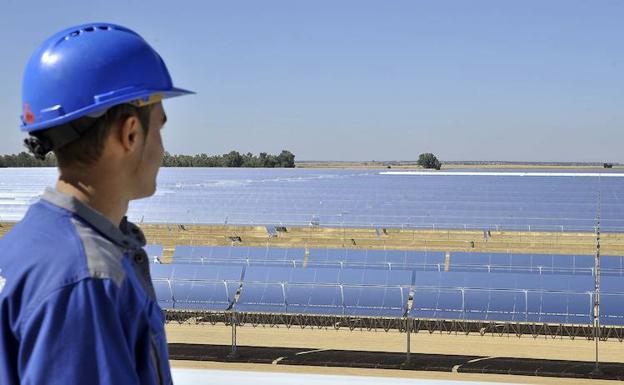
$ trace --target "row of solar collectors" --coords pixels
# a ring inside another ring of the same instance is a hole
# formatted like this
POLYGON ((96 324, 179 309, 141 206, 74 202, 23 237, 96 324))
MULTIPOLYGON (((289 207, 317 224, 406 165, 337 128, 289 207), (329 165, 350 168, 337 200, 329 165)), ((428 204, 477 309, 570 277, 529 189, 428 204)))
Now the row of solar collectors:
MULTIPOLYGON (((187 264, 151 264, 152 278, 163 280, 212 281, 229 281, 262 283, 267 282, 314 284, 338 284, 372 286, 400 286, 493 289, 507 289, 590 292, 594 290, 594 277, 578 275, 565 275, 549 276, 525 274, 507 274, 474 272, 469 274, 461 272, 431 272, 427 271, 323 268, 309 268, 221 265, 206 265, 202 266, 187 264)), ((601 282, 601 291, 607 293, 624 293, 624 280, 618 277, 602 277, 601 282)))
MULTIPOLYGON (((545 276, 538 275, 485 273, 384 271, 360 269, 302 268, 289 268, 258 266, 151 264, 151 272, 159 303, 164 309, 218 311, 233 309, 244 312, 401 317, 407 314, 412 318, 527 322, 565 324, 588 324, 592 322, 593 297, 593 280, 592 276, 567 275, 545 276), (410 293, 413 297, 412 307, 408 306, 410 293), (234 303, 237 291, 241 295, 234 303)), ((601 322, 606 325, 624 325, 624 282, 616 277, 605 277, 602 282, 601 303, 601 322)))
MULTIPOLYGON (((449 254, 448 260, 443 252, 414 251, 408 250, 336 249, 324 249, 316 248, 310 249, 306 259, 304 248, 198 246, 177 246, 173 256, 173 263, 226 264, 308 267, 330 267, 395 269, 412 269, 436 271, 474 271, 532 273, 594 274, 594 255, 585 255, 533 254, 454 252, 449 254)), ((624 275, 624 257, 604 256, 601 260, 602 273, 606 275, 624 275)))

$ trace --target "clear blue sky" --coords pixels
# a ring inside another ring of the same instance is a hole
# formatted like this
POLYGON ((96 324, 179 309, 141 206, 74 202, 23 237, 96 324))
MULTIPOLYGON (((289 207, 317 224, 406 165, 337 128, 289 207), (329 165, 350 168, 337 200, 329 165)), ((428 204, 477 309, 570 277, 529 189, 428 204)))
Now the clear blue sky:
POLYGON ((299 160, 411 160, 427 150, 446 160, 611 161, 624 163, 624 0, 519 0, 341 1, 337 0, 281 1, 50 1, 0 0, 0 35, 2 39, 0 69, 0 154, 22 151, 18 122, 22 70, 32 51, 47 36, 70 25, 91 21, 108 21, 126 25, 143 35, 162 55, 177 85, 197 91, 197 95, 166 101, 169 120, 164 132, 167 149, 173 153, 223 153, 233 149, 245 152, 292 150, 299 160))

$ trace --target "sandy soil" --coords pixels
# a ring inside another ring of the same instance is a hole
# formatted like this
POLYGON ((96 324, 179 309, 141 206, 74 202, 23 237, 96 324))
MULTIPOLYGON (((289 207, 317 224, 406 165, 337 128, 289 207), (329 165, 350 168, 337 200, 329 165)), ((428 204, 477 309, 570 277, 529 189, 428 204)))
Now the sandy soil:
MULTIPOLYGON (((469 354, 499 357, 518 357, 594 361, 594 342, 582 339, 571 340, 566 338, 555 339, 542 337, 535 339, 531 337, 494 337, 490 336, 433 334, 421 332, 412 336, 412 352, 419 353, 458 354, 469 354)), ((257 327, 246 326, 238 328, 238 344, 255 346, 304 347, 320 349, 340 349, 403 352, 405 348, 405 335, 394 331, 386 332, 313 329, 257 327)), ((479 374, 372 369, 323 367, 187 361, 171 361, 173 367, 303 373, 371 376, 422 379, 434 379, 532 384, 615 384, 621 382, 616 381, 573 379, 509 375, 479 374)), ((231 343, 231 328, 221 325, 167 324, 166 329, 169 342, 227 344, 231 343)), ((602 361, 624 362, 623 345, 615 340, 600 343, 600 356, 602 361)))
MULTIPOLYGON (((411 336, 411 351, 415 353, 449 354, 456 355, 475 355, 491 357, 508 357, 552 359, 586 361, 592 362, 595 358, 595 342, 579 338, 572 340, 566 337, 542 337, 523 336, 519 338, 515 336, 468 335, 442 334, 438 332, 431 334, 422 331, 411 336)), ((237 329, 237 341, 239 345, 323 349, 337 349, 371 351, 404 352, 406 348, 405 334, 394 331, 351 331, 344 329, 302 329, 298 327, 259 327, 245 326, 237 329)), ((231 328, 223 325, 166 324, 168 342, 227 345, 231 343, 231 328)), ((600 360, 606 362, 624 362, 624 344, 613 339, 599 343, 600 360)))

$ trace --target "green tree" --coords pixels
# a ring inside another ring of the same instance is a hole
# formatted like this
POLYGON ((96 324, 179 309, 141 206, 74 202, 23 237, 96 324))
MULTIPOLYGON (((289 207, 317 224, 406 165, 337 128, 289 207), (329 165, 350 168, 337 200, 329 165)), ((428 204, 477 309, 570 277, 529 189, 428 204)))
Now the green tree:
POLYGON ((424 153, 420 154, 417 162, 419 166, 420 166, 427 169, 433 169, 440 170, 441 166, 441 163, 434 154, 430 153, 424 153))
POLYGON ((46 158, 43 162, 45 167, 56 167, 57 165, 57 161, 54 153, 53 152, 49 152, 51 153, 47 154, 46 158))
POLYGON ((290 152, 291 151, 284 150, 277 156, 277 161, 280 167, 290 168, 294 168, 295 166, 295 155, 290 152))
POLYGON ((237 151, 231 151, 230 153, 226 154, 223 155, 223 161, 224 159, 223 165, 226 167, 240 167, 243 165, 244 161, 243 156, 237 151))
POLYGON ((171 154, 167 151, 165 151, 163 157, 163 161, 162 166, 165 167, 172 167, 172 158, 171 154))

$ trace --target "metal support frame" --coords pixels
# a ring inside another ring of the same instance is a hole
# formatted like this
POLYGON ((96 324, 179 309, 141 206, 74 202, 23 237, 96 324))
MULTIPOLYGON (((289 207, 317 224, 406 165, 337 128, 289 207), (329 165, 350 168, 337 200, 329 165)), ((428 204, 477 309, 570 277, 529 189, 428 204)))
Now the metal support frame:
MULTIPOLYGON (((233 322, 237 326, 251 325, 253 327, 295 327, 315 329, 343 329, 366 331, 380 330, 387 331, 394 330, 402 332, 406 329, 405 317, 392 318, 386 317, 366 317, 331 315, 289 314, 236 312, 236 319, 235 323, 231 312, 165 310, 166 322, 170 323, 203 324, 232 326, 233 322)), ((535 323, 456 320, 421 319, 408 317, 410 333, 427 332, 431 334, 436 332, 447 334, 475 334, 495 336, 529 336, 536 338, 554 339, 565 337, 570 339, 581 338, 592 340, 596 337, 596 330, 593 324, 574 325, 535 323)), ((601 325, 599 331, 600 341, 615 340, 624 343, 624 326, 607 326, 601 325)))
POLYGON ((595 351, 595 365, 592 374, 598 375, 603 373, 602 372, 599 366, 599 345, 601 328, 600 327, 600 293, 601 279, 600 256, 600 235, 601 213, 601 181, 599 175, 598 199, 597 205, 596 226, 595 230, 596 238, 595 267, 595 283, 594 306, 594 329, 595 351))

